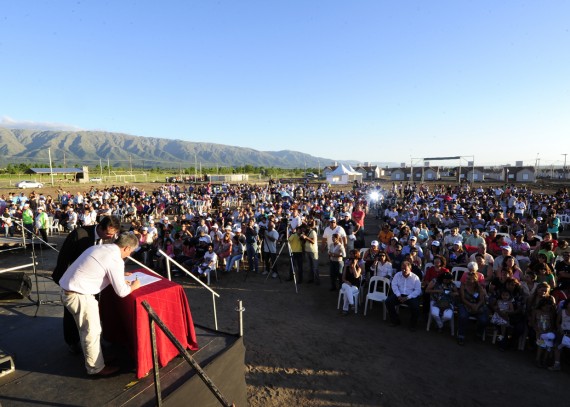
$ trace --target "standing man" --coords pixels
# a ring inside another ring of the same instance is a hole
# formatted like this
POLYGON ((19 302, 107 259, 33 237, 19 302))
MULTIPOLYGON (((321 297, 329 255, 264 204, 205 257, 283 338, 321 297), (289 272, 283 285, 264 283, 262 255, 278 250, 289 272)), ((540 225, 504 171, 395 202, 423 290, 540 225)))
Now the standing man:
POLYGON ((59 281, 62 288, 61 298, 66 308, 73 316, 80 334, 82 351, 85 357, 85 366, 89 375, 98 376, 107 376, 117 372, 120 367, 112 366, 105 366, 103 354, 100 341, 102 329, 99 314, 98 300, 94 297, 110 284, 118 296, 125 297, 140 287, 140 282, 136 280, 130 284, 125 281, 124 274, 124 259, 129 256, 138 246, 138 239, 134 234, 122 233, 114 244, 98 245, 89 248, 69 267, 59 281))
POLYGON ((37 209, 36 222, 36 226, 41 236, 42 240, 46 243, 48 242, 47 230, 50 225, 49 226, 49 221, 48 216, 45 212, 44 207, 40 206, 37 209))
MULTIPOLYGON (((52 277, 55 283, 59 284, 61 278, 71 264, 86 250, 95 244, 110 243, 120 230, 121 226, 120 220, 116 217, 104 217, 98 225, 94 225, 76 228, 67 236, 60 250, 55 268, 52 274, 52 277)), ((79 353, 81 349, 79 334, 75 322, 71 313, 64 307, 63 325, 64 339, 72 353, 79 353)))
POLYGON ((246 246, 248 262, 249 270, 252 270, 256 273, 258 273, 258 253, 257 255, 259 238, 258 233, 258 228, 253 217, 251 217, 248 222, 248 224, 245 232, 246 246))
POLYGON ((303 241, 302 237, 303 233, 302 227, 297 227, 296 232, 291 234, 289 237, 289 242, 293 264, 291 265, 290 274, 289 278, 285 281, 292 281, 294 271, 293 266, 297 268, 297 283, 301 285, 303 278, 303 241))
POLYGON ((267 229, 263 235, 263 251, 265 267, 264 275, 271 271, 272 273, 272 277, 277 278, 277 273, 275 270, 275 263, 277 255, 277 245, 276 243, 279 238, 279 233, 275 230, 275 226, 274 222, 270 220, 267 225, 267 229))
POLYGON ((316 224, 314 220, 310 220, 309 224, 307 225, 306 229, 301 237, 304 242, 304 251, 307 255, 309 267, 310 267, 311 273, 307 283, 314 283, 319 286, 320 282, 318 263, 318 241, 316 229, 316 224))
POLYGON ((27 238, 31 238, 32 236, 34 224, 34 216, 33 212, 30 208, 30 204, 27 202, 23 205, 22 216, 22 220, 23 226, 26 232, 26 236, 27 238))
POLYGON ((323 250, 327 250, 333 242, 332 236, 335 234, 339 234, 339 239, 341 244, 346 245, 347 243, 347 238, 346 234, 344 230, 341 226, 336 223, 336 218, 332 217, 329 220, 329 226, 327 226, 323 232, 322 239, 322 244, 323 250))
POLYGON ((348 253, 355 248, 356 235, 355 233, 357 226, 355 222, 351 218, 350 213, 346 212, 339 214, 341 218, 338 223, 344 230, 347 240, 346 247, 348 253))

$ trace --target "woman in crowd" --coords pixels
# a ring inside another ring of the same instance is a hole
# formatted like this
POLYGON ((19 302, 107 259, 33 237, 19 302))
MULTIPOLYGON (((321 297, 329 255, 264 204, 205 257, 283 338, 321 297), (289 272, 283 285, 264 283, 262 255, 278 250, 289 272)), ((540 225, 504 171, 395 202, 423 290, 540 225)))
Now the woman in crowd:
POLYGON ((502 264, 502 268, 508 270, 512 276, 514 278, 520 282, 522 280, 523 274, 522 270, 520 268, 516 263, 515 258, 514 256, 505 256, 503 259, 502 264))
POLYGON ((387 278, 392 278, 393 274, 393 270, 392 265, 387 254, 383 251, 381 251, 378 256, 378 261, 377 261, 373 270, 373 276, 377 276, 387 278))
POLYGON ((230 233, 226 231, 222 239, 217 253, 220 260, 220 266, 223 266, 225 271, 225 267, 227 264, 227 260, 231 254, 232 250, 232 241, 230 233))
POLYGON ((441 332, 445 323, 453 318, 454 301, 458 296, 458 292, 457 287, 454 283, 452 274, 448 272, 445 272, 436 278, 431 280, 426 289, 425 292, 430 295, 430 312, 438 327, 438 331, 441 332))
POLYGON ((467 263, 468 257, 467 252, 463 248, 462 242, 457 241, 453 243, 453 244, 451 249, 448 254, 447 258, 447 262, 451 268, 458 266, 463 266, 467 263))
POLYGON ((343 269, 342 276, 342 283, 341 290, 343 294, 344 301, 342 314, 345 315, 349 315, 349 307, 351 310, 354 306, 354 299, 357 297, 359 290, 361 275, 361 269, 359 263, 360 255, 358 249, 354 249, 350 252, 348 261, 343 269))
POLYGON ((466 283, 460 286, 460 303, 458 307, 458 329, 457 340, 460 345, 464 345, 465 341, 465 333, 469 317, 473 316, 477 318, 477 335, 482 338, 485 329, 489 321, 489 315, 486 304, 486 290, 478 282, 477 274, 469 271, 466 283))

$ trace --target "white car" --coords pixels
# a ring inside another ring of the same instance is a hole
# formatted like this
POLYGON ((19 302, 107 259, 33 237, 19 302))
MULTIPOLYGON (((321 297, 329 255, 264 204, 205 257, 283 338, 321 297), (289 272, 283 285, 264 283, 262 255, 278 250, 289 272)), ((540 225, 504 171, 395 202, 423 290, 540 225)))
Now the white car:
POLYGON ((29 188, 43 188, 43 184, 39 182, 31 181, 21 181, 16 184, 16 187, 24 189, 29 188))
POLYGON ((90 182, 102 182, 102 178, 101 178, 95 177, 97 178, 90 178, 90 182))

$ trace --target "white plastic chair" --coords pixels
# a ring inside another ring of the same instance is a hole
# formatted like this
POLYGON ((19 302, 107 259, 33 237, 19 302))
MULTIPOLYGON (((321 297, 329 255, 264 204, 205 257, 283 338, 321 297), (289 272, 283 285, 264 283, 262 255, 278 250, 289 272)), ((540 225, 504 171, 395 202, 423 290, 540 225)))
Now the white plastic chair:
MULTIPOLYGON (((217 282, 218 280, 217 272, 218 264, 218 259, 216 256, 216 261, 214 267, 209 269, 206 271, 207 279, 207 285, 210 286, 211 280, 211 274, 213 270, 216 280, 217 282)), ((239 269, 239 264, 238 266, 238 271, 239 269)))
POLYGON ((53 235, 56 231, 59 236, 60 234, 60 230, 59 219, 52 219, 50 226, 48 229, 48 233, 49 235, 53 235))
MULTIPOLYGON (((358 303, 359 291, 355 293, 354 293, 353 297, 354 305, 354 311, 356 315, 358 312, 358 303)), ((344 294, 343 290, 341 289, 339 292, 338 300, 337 309, 340 309, 341 301, 344 294)))
POLYGON ((556 215, 560 220, 562 228, 560 229, 564 230, 567 230, 569 225, 570 225, 570 215, 564 214, 559 214, 557 215, 556 215))
POLYGON ((387 312, 385 302, 388 297, 388 293, 390 288, 390 282, 387 278, 375 276, 370 279, 369 286, 369 290, 365 300, 365 307, 364 314, 366 317, 368 305, 368 302, 371 301, 371 310, 374 301, 381 302, 383 303, 383 317, 385 321, 387 312), (381 284, 381 288, 377 289, 379 284, 381 284))
POLYGON ((469 269, 466 267, 456 266, 452 268, 451 273, 453 276, 453 281, 456 282, 460 281, 461 276, 465 273, 469 272, 469 269))
POLYGON ((423 276, 425 277, 427 273, 427 271, 431 266, 432 268, 434 264, 432 262, 428 262, 424 265, 423 272, 423 276))

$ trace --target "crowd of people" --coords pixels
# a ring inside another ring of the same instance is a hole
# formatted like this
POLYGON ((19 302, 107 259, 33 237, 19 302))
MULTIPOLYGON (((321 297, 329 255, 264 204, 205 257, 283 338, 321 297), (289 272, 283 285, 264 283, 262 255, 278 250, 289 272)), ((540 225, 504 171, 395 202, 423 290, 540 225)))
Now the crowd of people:
POLYGON ((466 340, 466 329, 470 319, 477 320, 477 336, 483 338, 489 326, 495 327, 500 351, 522 343, 528 338, 526 345, 536 351, 536 364, 543 367, 548 365, 550 370, 560 370, 560 354, 570 339, 570 317, 567 310, 567 301, 570 290, 570 249, 567 241, 559 237, 562 230, 561 216, 570 213, 568 190, 562 189, 553 194, 534 193, 528 186, 509 185, 504 188, 472 188, 467 184, 454 187, 436 186, 431 190, 425 185, 409 185, 403 188, 393 187, 391 195, 398 198, 387 203, 377 215, 383 219, 382 227, 370 249, 377 263, 370 267, 371 274, 391 278, 393 291, 386 301, 392 326, 401 324, 395 306, 405 303, 411 310, 410 328, 414 330, 422 302, 425 314, 430 313, 439 329, 457 313, 457 341, 462 346, 466 340))
POLYGON ((374 184, 356 184, 347 191, 320 184, 272 184, 268 185, 192 185, 164 184, 148 192, 135 186, 91 187, 88 191, 74 194, 60 190, 57 198, 34 194, 10 194, 0 200, 6 234, 14 234, 14 219, 21 220, 27 232, 37 231, 47 241, 37 220, 40 216, 53 219, 67 231, 96 224, 100 219, 111 216, 119 218, 138 239, 137 257, 147 265, 164 273, 168 256, 199 276, 207 277, 212 270, 226 273, 244 271, 270 275, 276 278, 283 272, 298 284, 321 284, 319 258, 328 264, 330 290, 344 294, 343 314, 348 316, 358 300, 364 297, 371 277, 387 278, 391 287, 386 305, 393 327, 402 324, 398 310, 403 304, 411 311, 410 328, 414 331, 422 313, 430 315, 440 330, 457 314, 457 342, 464 345, 470 319, 477 320, 477 334, 482 337, 491 324, 497 328, 499 349, 505 350, 527 336, 527 346, 537 349, 537 363, 559 371, 561 349, 568 345, 570 332, 567 299, 570 289, 570 249, 566 240, 559 238, 562 227, 559 214, 570 214, 568 190, 559 190, 551 194, 535 193, 527 186, 483 187, 473 188, 468 184, 453 186, 419 184, 395 185, 386 189, 374 184), (286 248, 291 261, 277 262, 278 253, 286 248), (369 218, 378 218, 382 227, 374 231, 370 225, 369 218), (374 236, 368 244, 365 235, 374 236))

